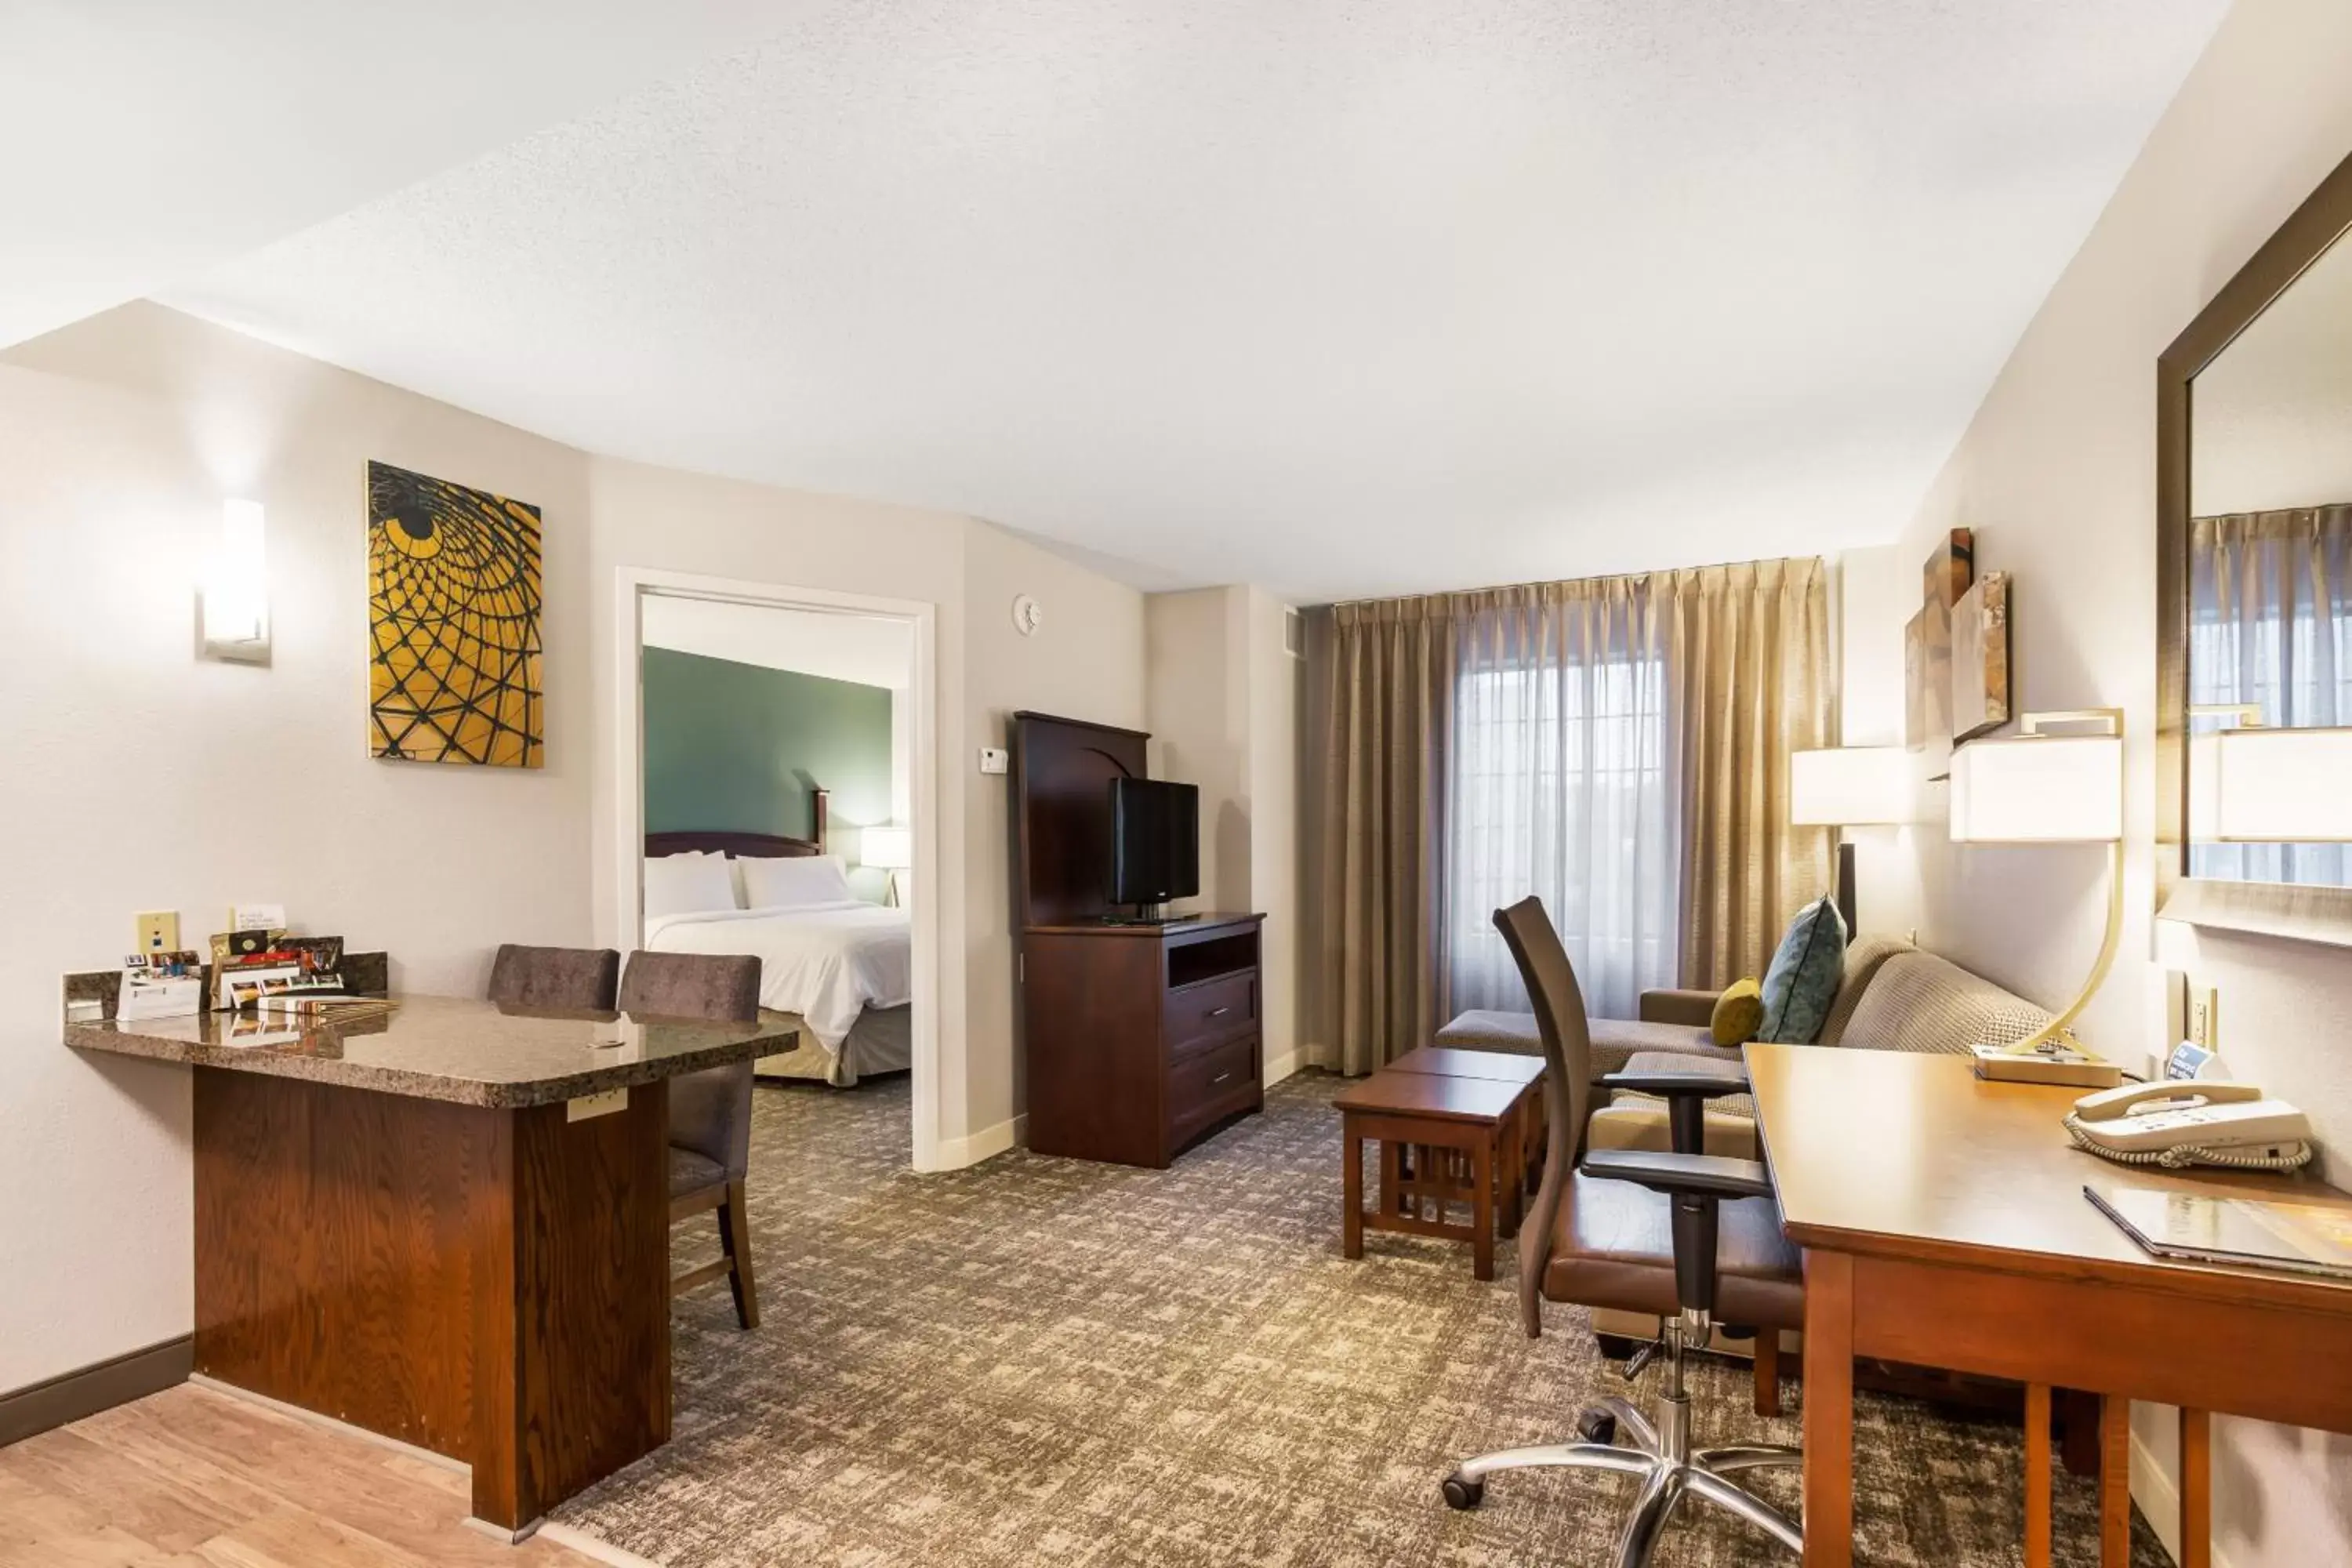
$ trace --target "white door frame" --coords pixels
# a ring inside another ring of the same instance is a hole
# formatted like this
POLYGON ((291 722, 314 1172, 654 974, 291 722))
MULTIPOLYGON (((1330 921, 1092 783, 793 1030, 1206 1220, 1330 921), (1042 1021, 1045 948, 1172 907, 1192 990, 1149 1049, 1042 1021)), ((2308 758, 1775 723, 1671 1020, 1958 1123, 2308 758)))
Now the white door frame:
POLYGON ((620 931, 632 945, 642 939, 643 802, 642 601, 647 594, 785 609, 845 612, 899 619, 912 624, 915 643, 909 695, 913 704, 911 775, 916 898, 910 925, 912 951, 911 1076, 913 1169, 940 1170, 940 1088, 939 990, 940 936, 938 856, 939 784, 937 762, 936 605, 927 602, 730 579, 651 568, 619 568, 615 613, 614 878, 620 931))

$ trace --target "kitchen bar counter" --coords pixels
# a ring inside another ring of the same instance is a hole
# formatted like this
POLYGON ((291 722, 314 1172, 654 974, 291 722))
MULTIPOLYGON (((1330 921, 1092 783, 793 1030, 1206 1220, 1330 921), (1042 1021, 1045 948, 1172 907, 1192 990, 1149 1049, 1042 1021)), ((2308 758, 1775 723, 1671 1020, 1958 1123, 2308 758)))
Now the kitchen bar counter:
POLYGON ((561 1501, 664 1444, 671 1434, 668 1079, 794 1047, 798 1020, 776 1014, 747 1026, 614 1015, 530 1013, 455 997, 405 996, 388 1016, 290 1023, 276 1042, 235 1044, 259 1022, 229 1015, 67 1024, 66 1041, 83 1052, 133 1055, 184 1065, 193 1077, 194 1368, 210 1378, 456 1458, 470 1466, 474 1519, 515 1540, 561 1501))
POLYGON ((281 1020, 221 1013, 126 1022, 68 1023, 64 1041, 73 1047, 494 1109, 516 1109, 554 1103, 796 1048, 797 1030, 786 1020, 736 1024, 614 1014, 520 1009, 461 998, 410 995, 387 1013, 340 1021, 332 1014, 281 1020))

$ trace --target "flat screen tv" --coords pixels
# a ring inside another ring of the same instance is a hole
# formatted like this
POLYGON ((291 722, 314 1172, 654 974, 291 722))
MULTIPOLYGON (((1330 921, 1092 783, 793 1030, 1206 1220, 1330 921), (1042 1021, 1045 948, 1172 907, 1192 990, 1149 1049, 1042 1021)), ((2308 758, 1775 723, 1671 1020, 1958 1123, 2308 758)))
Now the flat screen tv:
POLYGON ((1111 781, 1111 902, 1141 907, 1199 894, 1199 799, 1197 786, 1163 781, 1123 777, 1111 781))

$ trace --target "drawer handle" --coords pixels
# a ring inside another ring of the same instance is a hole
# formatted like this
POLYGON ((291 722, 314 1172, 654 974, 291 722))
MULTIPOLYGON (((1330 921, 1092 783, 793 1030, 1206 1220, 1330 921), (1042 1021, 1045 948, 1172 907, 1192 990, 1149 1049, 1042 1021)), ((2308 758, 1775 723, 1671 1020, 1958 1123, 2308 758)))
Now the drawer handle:
POLYGON ((1234 1071, 1229 1070, 1219 1075, 1211 1081, 1212 1088, 1234 1077, 1234 1071))
POLYGON ((1225 1016, 1233 1011, 1233 1007, 1230 1005, 1217 1007, 1207 1012, 1205 1016, 1208 1019, 1213 1019, 1225 1016))

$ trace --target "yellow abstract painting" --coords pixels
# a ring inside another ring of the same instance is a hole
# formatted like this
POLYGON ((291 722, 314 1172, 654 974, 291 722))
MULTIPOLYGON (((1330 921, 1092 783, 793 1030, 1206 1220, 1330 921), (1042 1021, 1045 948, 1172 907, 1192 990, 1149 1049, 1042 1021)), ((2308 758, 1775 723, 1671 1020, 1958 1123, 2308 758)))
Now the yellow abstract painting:
POLYGON ((532 768, 542 765, 544 746, 541 627, 541 512, 534 506, 373 461, 367 468, 371 661, 370 743, 373 755, 390 759, 532 768))

